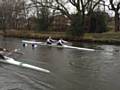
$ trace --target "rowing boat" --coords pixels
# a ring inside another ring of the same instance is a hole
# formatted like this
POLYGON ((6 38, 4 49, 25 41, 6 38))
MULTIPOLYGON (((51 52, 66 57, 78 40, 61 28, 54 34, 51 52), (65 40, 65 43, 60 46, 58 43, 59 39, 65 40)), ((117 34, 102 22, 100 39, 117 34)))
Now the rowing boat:
POLYGON ((47 46, 57 47, 62 48, 75 49, 80 50, 91 51, 95 51, 95 49, 91 49, 87 48, 78 47, 66 45, 61 45, 63 46, 56 45, 56 43, 54 43, 50 45, 45 42, 41 42, 33 41, 22 40, 22 43, 31 44, 35 44, 47 46))
POLYGON ((5 56, 4 55, 5 59, 6 60, 2 60, 1 58, 0 62, 14 65, 23 67, 35 70, 40 71, 47 73, 50 73, 50 71, 46 69, 35 66, 25 63, 17 61, 12 58, 5 56))

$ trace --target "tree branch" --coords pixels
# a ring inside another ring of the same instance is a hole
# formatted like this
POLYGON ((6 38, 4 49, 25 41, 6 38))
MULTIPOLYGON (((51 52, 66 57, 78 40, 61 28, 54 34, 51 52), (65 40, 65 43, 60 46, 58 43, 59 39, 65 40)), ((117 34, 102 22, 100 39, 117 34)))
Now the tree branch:
POLYGON ((117 11, 119 11, 120 7, 120 0, 119 3, 117 5, 117 11))
POLYGON ((110 2, 110 3, 112 10, 116 10, 116 9, 113 3, 113 0, 109 0, 110 2))

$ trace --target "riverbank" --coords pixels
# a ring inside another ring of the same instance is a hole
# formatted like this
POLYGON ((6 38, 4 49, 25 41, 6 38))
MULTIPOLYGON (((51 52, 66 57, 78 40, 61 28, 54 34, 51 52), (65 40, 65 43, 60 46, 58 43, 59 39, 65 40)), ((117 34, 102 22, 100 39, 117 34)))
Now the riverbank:
POLYGON ((52 36, 52 38, 57 39, 63 38, 64 39, 69 41, 80 42, 94 43, 105 44, 111 44, 120 45, 120 32, 116 32, 118 33, 114 32, 100 33, 93 33, 95 34, 91 33, 87 33, 83 36, 85 37, 80 38, 82 37, 77 37, 67 36, 66 33, 62 32, 41 32, 41 33, 29 31, 7 31, 6 33, 0 32, 0 35, 2 35, 6 37, 10 37, 25 38, 29 38, 40 39, 45 40, 50 36, 52 36))

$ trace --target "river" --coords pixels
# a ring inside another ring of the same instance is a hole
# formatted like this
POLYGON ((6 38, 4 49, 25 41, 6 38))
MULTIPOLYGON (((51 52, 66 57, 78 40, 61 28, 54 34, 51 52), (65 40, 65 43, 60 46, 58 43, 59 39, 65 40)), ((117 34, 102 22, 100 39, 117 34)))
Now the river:
POLYGON ((106 45, 88 44, 90 45, 83 44, 84 47, 91 47, 96 49, 97 50, 93 52, 87 51, 83 51, 72 49, 66 49, 44 46, 37 46, 39 47, 33 49, 30 44, 26 47, 23 47, 21 41, 23 39, 11 38, 5 38, 1 37, 0 40, 0 47, 11 49, 19 48, 21 52, 25 53, 22 55, 14 53, 14 54, 9 57, 11 57, 18 61, 24 62, 27 63, 47 69, 51 71, 50 73, 46 73, 29 69, 16 66, 7 64, 0 63, 0 90, 120 90, 120 46, 110 45, 106 45))

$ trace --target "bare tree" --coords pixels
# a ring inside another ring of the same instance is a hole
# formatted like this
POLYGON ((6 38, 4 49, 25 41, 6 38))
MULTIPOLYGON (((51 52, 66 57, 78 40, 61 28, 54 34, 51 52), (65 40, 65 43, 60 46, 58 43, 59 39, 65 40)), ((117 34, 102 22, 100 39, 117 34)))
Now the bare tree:
POLYGON ((26 9, 25 11, 26 7, 25 2, 24 0, 2 0, 0 3, 0 14, 1 22, 3 23, 1 23, 3 26, 4 30, 7 29, 16 29, 21 26, 22 28, 24 25, 23 21, 24 22, 25 22, 26 12, 25 13, 26 9))
POLYGON ((115 29, 116 33, 118 31, 120 31, 120 0, 109 0, 111 8, 110 6, 109 9, 113 11, 115 14, 115 29))
MULTIPOLYGON (((85 25, 86 21, 85 23, 86 16, 85 18, 86 15, 91 15, 91 14, 99 4, 101 1, 104 1, 102 0, 55 0, 56 6, 53 7, 55 8, 56 7, 57 10, 61 11, 61 13, 65 15, 70 19, 71 19, 72 22, 76 23, 76 24, 72 24, 75 25, 76 28, 79 29, 80 28, 77 28, 78 27, 82 26, 81 27, 80 29, 82 29, 84 30, 86 26, 85 25), (74 19, 70 12, 69 8, 66 7, 66 4, 71 4, 76 10, 76 15, 74 19), (76 26, 78 22, 79 23, 80 23, 82 24, 78 24, 78 26, 76 26), (76 18, 76 22, 75 20, 76 18)), ((83 32, 82 30, 81 32, 83 32)))
POLYGON ((36 16, 38 20, 38 29, 41 30, 45 31, 48 30, 48 27, 51 21, 52 20, 48 18, 54 15, 54 11, 56 11, 48 7, 49 5, 50 7, 53 2, 53 0, 29 0, 31 1, 30 5, 31 3, 31 8, 35 8, 34 9, 36 12, 36 16))
MULTIPOLYGON (((90 15, 90 13, 94 11, 94 10, 97 6, 102 0, 47 0, 47 3, 46 5, 45 2, 46 0, 31 0, 33 4, 33 7, 36 7, 36 12, 38 17, 40 15, 41 11, 40 9, 43 9, 43 6, 45 9, 45 7, 49 9, 51 12, 52 10, 55 11, 59 12, 59 11, 64 15, 68 17, 71 21, 73 20, 73 16, 71 14, 71 10, 66 6, 70 5, 75 8, 75 13, 76 11, 75 15, 76 14, 78 18, 81 17, 82 17, 81 19, 82 23, 81 21, 82 25, 80 26, 84 26, 85 24, 85 16, 88 12, 90 15)), ((78 19, 77 22, 79 22, 78 19)))

